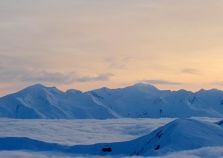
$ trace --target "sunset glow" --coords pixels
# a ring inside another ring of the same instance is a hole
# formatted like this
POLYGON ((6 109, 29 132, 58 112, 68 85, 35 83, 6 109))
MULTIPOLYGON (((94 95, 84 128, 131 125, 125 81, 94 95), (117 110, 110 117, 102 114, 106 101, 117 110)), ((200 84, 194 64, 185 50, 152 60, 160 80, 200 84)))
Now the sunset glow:
POLYGON ((58 0, 9 0, 11 1, 0 1, 0 95, 4 95, 11 92, 14 92, 26 86, 37 83, 42 83, 51 86, 56 86, 63 90, 70 88, 79 89, 85 91, 105 86, 111 88, 122 87, 139 82, 146 82, 154 85, 162 89, 186 89, 195 91, 201 88, 216 88, 223 89, 223 22, 222 18, 223 12, 223 1, 212 0, 171 0, 167 1, 163 0, 78 0, 69 0, 64 1, 58 0))

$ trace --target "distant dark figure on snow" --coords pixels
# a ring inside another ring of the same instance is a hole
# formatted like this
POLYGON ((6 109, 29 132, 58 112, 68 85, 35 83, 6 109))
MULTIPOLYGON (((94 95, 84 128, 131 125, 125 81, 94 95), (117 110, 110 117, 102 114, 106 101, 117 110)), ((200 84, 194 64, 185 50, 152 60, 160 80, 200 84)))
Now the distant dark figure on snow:
POLYGON ((161 108, 160 111, 160 117, 162 117, 163 110, 161 108))
POLYGON ((109 147, 107 148, 102 148, 102 152, 111 152, 112 150, 113 149, 109 147))

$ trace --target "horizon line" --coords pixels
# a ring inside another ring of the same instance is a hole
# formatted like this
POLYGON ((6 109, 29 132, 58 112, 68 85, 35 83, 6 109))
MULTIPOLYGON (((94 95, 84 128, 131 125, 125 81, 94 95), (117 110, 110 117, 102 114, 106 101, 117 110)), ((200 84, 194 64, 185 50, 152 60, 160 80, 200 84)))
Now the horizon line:
POLYGON ((68 89, 64 90, 61 89, 56 86, 52 86, 38 82, 38 83, 31 84, 11 93, 5 94, 1 96, 0 97, 2 97, 19 92, 28 88, 35 86, 42 86, 46 88, 55 88, 60 91, 65 93, 66 92, 70 90, 76 90, 82 92, 80 93, 85 93, 96 90, 102 89, 104 88, 112 90, 121 89, 122 89, 135 86, 140 85, 140 84, 143 85, 151 86, 157 89, 157 90, 164 91, 170 91, 172 92, 183 91, 181 90, 193 93, 196 93, 202 91, 209 91, 214 90, 223 91, 223 89, 213 88, 208 89, 202 88, 201 88, 197 90, 190 90, 182 88, 176 89, 177 90, 165 89, 160 88, 155 84, 154 84, 143 82, 139 82, 128 84, 127 86, 123 86, 115 88, 112 88, 108 86, 103 86, 96 88, 91 89, 89 90, 83 91, 79 89, 73 88, 68 89))

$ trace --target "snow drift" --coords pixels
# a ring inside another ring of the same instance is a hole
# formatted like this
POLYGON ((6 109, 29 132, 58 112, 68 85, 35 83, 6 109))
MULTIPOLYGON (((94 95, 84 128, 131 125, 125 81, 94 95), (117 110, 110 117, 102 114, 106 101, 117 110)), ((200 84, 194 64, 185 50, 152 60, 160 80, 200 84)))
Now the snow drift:
POLYGON ((215 124, 189 119, 178 119, 161 127, 149 134, 134 140, 124 142, 110 143, 105 143, 90 145, 82 145, 68 146, 40 141, 27 138, 11 137, 4 138, 0 138, 0 150, 17 150, 40 151, 50 151, 81 155, 100 155, 102 156, 107 155, 112 156, 116 155, 131 156, 137 155, 144 156, 154 156, 161 155, 172 152, 185 150, 196 149, 203 147, 219 146, 223 146, 223 128, 215 124))

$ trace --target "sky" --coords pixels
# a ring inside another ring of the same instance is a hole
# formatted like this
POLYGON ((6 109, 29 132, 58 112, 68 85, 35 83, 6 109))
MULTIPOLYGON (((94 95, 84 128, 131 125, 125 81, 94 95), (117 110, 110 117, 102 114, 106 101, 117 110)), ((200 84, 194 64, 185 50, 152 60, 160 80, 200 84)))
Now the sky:
POLYGON ((139 82, 143 82, 155 85, 161 89, 186 89, 195 91, 202 88, 208 89, 213 88, 223 89, 223 1, 219 0, 122 0, 18 0, 0 0, 0 95, 4 95, 18 90, 24 87, 37 83, 41 83, 50 86, 55 86, 63 90, 72 88, 84 91, 101 87, 108 87, 112 88, 123 87, 139 82))

